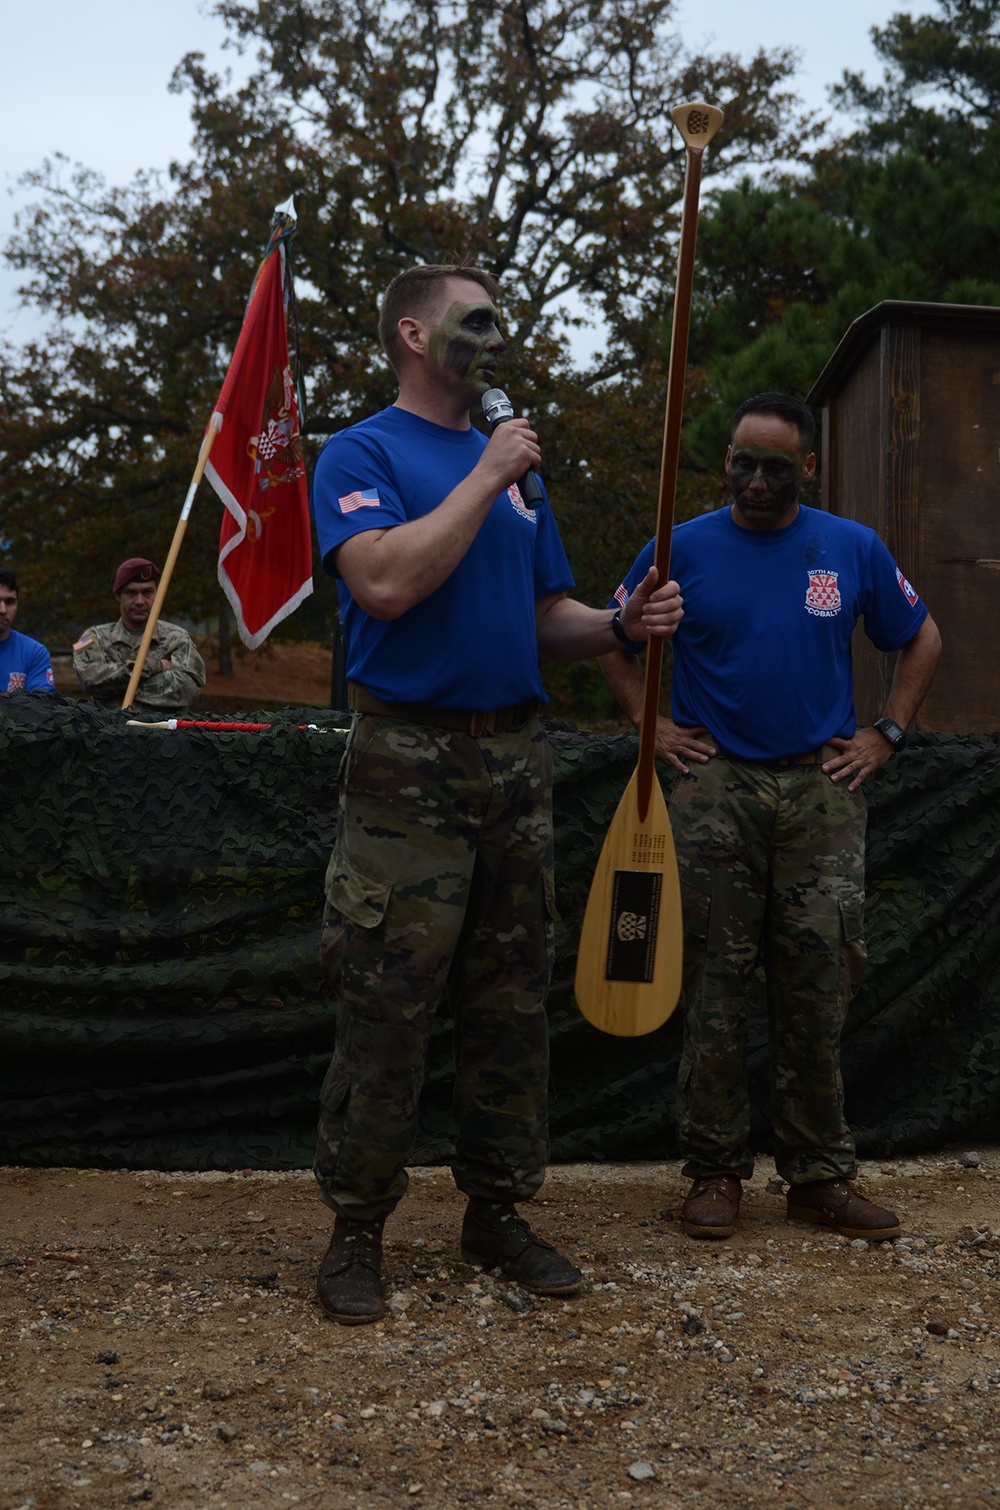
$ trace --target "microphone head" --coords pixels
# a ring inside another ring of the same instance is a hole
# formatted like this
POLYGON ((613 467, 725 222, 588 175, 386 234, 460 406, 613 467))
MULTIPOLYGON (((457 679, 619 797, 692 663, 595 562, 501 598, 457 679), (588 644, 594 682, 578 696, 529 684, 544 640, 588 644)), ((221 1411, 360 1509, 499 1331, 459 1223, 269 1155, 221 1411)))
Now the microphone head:
POLYGON ((489 425, 493 427, 498 423, 514 418, 514 409, 508 397, 504 391, 498 388, 491 388, 483 396, 481 401, 483 413, 489 425))

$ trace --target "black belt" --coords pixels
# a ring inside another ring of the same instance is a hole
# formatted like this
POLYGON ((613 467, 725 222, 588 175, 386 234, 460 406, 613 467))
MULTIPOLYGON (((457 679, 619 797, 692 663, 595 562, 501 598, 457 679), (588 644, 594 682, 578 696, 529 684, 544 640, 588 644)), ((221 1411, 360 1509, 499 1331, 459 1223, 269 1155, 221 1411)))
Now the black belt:
POLYGON ((531 699, 519 705, 491 710, 466 710, 434 707, 415 703, 391 703, 383 701, 357 683, 348 682, 348 701, 351 709, 358 712, 467 733, 477 737, 486 734, 496 734, 519 730, 526 725, 538 710, 538 699, 531 699))

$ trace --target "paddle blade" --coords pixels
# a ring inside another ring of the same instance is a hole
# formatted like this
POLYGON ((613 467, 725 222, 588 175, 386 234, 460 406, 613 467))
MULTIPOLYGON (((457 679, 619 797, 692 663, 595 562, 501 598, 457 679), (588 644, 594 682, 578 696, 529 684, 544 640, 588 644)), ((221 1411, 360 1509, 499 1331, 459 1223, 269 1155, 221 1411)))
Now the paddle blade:
POLYGON ((584 1018, 603 1031, 618 1036, 639 1036, 655 1030, 670 1016, 680 996, 682 959, 682 930, 679 881, 674 845, 665 801, 658 781, 654 781, 645 819, 639 817, 637 772, 633 774, 619 803, 604 842, 590 890, 581 933, 575 981, 576 998, 584 1018))

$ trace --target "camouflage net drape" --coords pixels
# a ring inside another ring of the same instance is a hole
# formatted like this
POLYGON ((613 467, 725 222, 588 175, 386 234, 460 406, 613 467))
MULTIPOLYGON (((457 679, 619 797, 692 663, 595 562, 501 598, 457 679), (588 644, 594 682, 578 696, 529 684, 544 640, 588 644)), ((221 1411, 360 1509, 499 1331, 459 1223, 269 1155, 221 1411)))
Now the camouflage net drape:
MULTIPOLYGON (((320 995, 316 948, 325 867, 332 839, 344 720, 320 709, 238 716, 276 724, 261 735, 126 729, 120 715, 65 699, 20 697, 0 707, 0 781, 6 818, 0 884, 0 1162, 135 1168, 289 1168, 309 1165, 318 1088, 332 1047, 336 1005, 320 995)), ((844 1038, 844 1069, 848 1114, 865 1155, 914 1150, 998 1129, 1000 1115, 1000 737, 924 736, 869 783, 868 928, 871 964, 844 1038)), ((551 1014, 553 1049, 552 1140, 555 1160, 640 1158, 671 1155, 680 1016, 638 1041, 607 1038, 586 1024, 573 1006, 571 985, 577 931, 600 842, 635 760, 634 736, 588 736, 554 727, 558 880, 562 913, 551 1014)), ((451 1131, 450 1025, 441 1019, 433 1038, 415 1163, 446 1157, 451 1131)), ((765 1022, 761 1013, 750 1036, 756 1146, 768 1148, 765 1022)))

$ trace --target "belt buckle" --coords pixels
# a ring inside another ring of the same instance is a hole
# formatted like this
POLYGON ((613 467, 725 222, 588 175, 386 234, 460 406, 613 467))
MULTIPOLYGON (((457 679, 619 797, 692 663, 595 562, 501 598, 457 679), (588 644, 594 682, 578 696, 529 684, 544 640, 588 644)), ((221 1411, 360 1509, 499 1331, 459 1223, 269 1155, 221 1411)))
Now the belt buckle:
POLYGON ((473 710, 470 721, 470 732, 475 738, 485 734, 494 734, 496 730, 496 710, 473 710))

